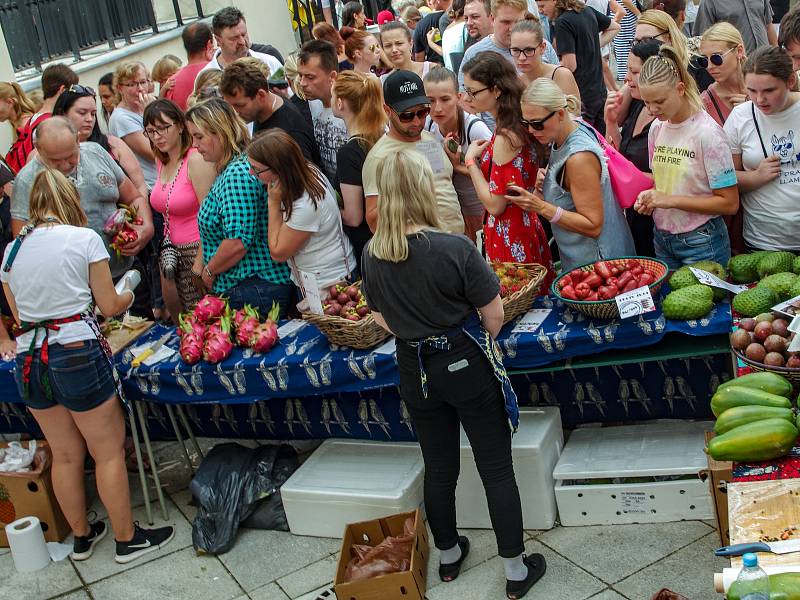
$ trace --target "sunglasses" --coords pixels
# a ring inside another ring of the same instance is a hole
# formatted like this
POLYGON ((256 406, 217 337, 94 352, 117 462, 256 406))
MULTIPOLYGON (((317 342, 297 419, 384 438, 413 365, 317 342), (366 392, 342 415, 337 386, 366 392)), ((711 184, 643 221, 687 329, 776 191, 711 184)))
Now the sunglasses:
POLYGON ((642 43, 650 42, 656 40, 662 36, 667 34, 669 32, 662 32, 654 36, 644 36, 640 38, 635 38, 630 41, 630 48, 637 44, 642 43))
POLYGON ((709 63, 715 66, 720 66, 723 64, 725 56, 736 50, 736 46, 723 53, 714 53, 708 56, 695 56, 694 59, 696 65, 702 69, 706 69, 709 65, 709 63))
POLYGON ((521 54, 522 55, 527 58, 527 57, 535 55, 537 47, 528 47, 522 48, 514 47, 510 47, 509 49, 512 56, 517 57, 521 54))
POLYGON ((421 119, 425 119, 430 113, 430 108, 431 107, 427 106, 416 111, 408 111, 396 113, 399 120, 404 123, 408 123, 412 121, 416 118, 421 119))
POLYGON ((72 84, 67 91, 71 93, 82 95, 96 96, 96 93, 94 89, 90 87, 77 84, 72 84))
POLYGON ((532 129, 536 131, 541 131, 544 129, 545 123, 555 115, 559 111, 557 110, 552 112, 542 119, 538 120, 532 120, 520 119, 520 122, 527 128, 532 129))

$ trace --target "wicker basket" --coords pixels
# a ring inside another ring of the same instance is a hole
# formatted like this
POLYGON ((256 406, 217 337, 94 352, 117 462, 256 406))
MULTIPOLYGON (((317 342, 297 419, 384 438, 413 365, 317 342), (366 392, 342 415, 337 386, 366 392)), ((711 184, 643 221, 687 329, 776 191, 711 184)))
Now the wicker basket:
POLYGON ((790 381, 796 389, 800 384, 800 369, 789 368, 785 367, 767 365, 748 359, 742 351, 732 348, 732 350, 739 359, 754 371, 761 372, 771 372, 784 377, 790 381))
MULTIPOLYGON (((565 273, 554 281, 551 287, 551 293, 566 305, 589 317, 601 319, 613 319, 619 317, 619 313, 615 299, 596 301, 578 301, 565 298, 561 295, 558 289, 558 282, 568 273, 565 273)), ((668 265, 664 262, 655 258, 632 256, 605 260, 609 266, 624 265, 625 261, 632 259, 640 263, 644 269, 652 272, 656 277, 656 281, 648 286, 652 295, 656 296, 669 272, 668 265)), ((580 270, 589 271, 593 269, 594 262, 579 267, 580 270)))
POLYGON ((502 298, 504 313, 503 323, 505 324, 520 315, 530 310, 534 298, 537 294, 541 285, 547 274, 547 270, 544 266, 534 263, 525 264, 519 263, 498 263, 507 266, 524 269, 530 276, 530 280, 524 287, 508 296, 502 298))

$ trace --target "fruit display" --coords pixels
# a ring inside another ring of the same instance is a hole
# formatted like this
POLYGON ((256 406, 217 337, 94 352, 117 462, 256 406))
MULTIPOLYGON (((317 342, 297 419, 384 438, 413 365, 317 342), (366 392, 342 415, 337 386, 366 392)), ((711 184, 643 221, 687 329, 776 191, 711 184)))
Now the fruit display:
POLYGON ((716 460, 744 462, 755 462, 774 459, 789 454, 798 436, 795 413, 790 398, 793 389, 789 381, 774 373, 762 372, 744 375, 719 386, 711 400, 711 409, 717 420, 714 428, 717 435, 709 441, 705 451, 716 460))
POLYGON ((731 258, 728 264, 731 278, 735 283, 744 284, 756 283, 756 287, 737 293, 732 302, 733 311, 750 318, 768 311, 776 304, 800 296, 800 258, 790 252, 782 251, 760 251, 749 254, 738 255, 731 258))
POLYGON ((110 247, 115 250, 117 256, 121 256, 121 248, 125 245, 138 239, 138 234, 130 225, 143 225, 142 217, 138 216, 136 208, 120 203, 115 211, 107 218, 102 231, 111 238, 110 247))
POLYGON ((493 262, 492 267, 499 280, 500 286, 500 294, 501 298, 505 298, 523 289, 532 279, 532 274, 530 269, 512 264, 499 262, 493 262))
POLYGON ((757 288, 767 288, 774 292, 780 303, 792 297, 790 294, 798 278, 798 276, 790 272, 783 272, 769 275, 758 281, 757 288))
POLYGON ((793 268, 795 256, 791 252, 781 251, 769 252, 761 256, 758 263, 757 271, 760 278, 763 278, 769 275, 786 272, 791 272, 793 268))
POLYGON ((772 290, 766 287, 755 287, 736 294, 733 299, 732 304, 733 310, 741 315, 748 317, 754 317, 759 314, 767 312, 778 302, 778 297, 772 290))
MULTIPOLYGON (((705 271, 714 275, 723 280, 727 279, 727 271, 721 264, 711 261, 705 260, 693 264, 689 266, 684 266, 675 271, 669 279, 669 286, 673 291, 700 283, 690 269, 692 267, 705 271)), ((720 301, 727 296, 727 291, 721 288, 711 288, 713 292, 715 301, 720 301)))
POLYGON ((730 334, 731 347, 743 355, 747 360, 769 367, 786 367, 790 369, 800 369, 800 353, 789 352, 788 348, 796 335, 788 330, 789 322, 782 318, 775 318, 772 313, 762 313, 753 318, 744 318, 739 321, 738 328, 730 334))
POLYGON ((323 300, 323 311, 325 315, 332 316, 337 316, 352 321, 359 321, 370 313, 366 300, 357 285, 347 285, 339 284, 330 287, 327 295, 323 300))
POLYGON ((628 292, 640 287, 653 285, 658 281, 659 275, 651 269, 646 269, 639 260, 633 258, 610 261, 598 261, 589 267, 576 269, 558 279, 554 285, 561 297, 575 301, 595 301, 610 300, 620 294, 628 292))
MULTIPOLYGON (((768 575, 769 579, 770 600, 800 600, 800 572, 788 572, 768 575)), ((746 600, 750 595, 745 591, 741 590, 741 583, 734 581, 727 592, 727 600, 746 600)))
POLYGON ((696 284, 681 288, 670 292, 664 299, 662 303, 662 310, 665 317, 670 319, 685 320, 702 318, 710 312, 714 305, 714 291, 708 285, 696 284))
POLYGON ((207 295, 199 301, 193 312, 179 314, 180 355, 184 362, 191 365, 203 360, 213 364, 218 363, 229 357, 236 344, 245 348, 249 348, 258 353, 268 352, 278 342, 277 321, 279 306, 274 302, 265 322, 261 322, 258 311, 248 305, 238 311, 231 311, 224 299, 211 295, 207 295))

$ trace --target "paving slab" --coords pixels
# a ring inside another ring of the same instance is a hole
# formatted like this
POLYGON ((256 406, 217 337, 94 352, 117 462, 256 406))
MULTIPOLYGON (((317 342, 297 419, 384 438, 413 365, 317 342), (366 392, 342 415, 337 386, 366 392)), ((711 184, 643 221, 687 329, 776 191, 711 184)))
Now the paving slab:
POLYGON ((82 583, 69 560, 53 562, 42 570, 30 573, 18 573, 15 567, 11 553, 7 553, 0 556, 0 597, 11 599, 44 600, 82 587, 82 583))
POLYGON ((319 561, 315 562, 277 580, 277 583, 284 592, 292 599, 297 598, 312 591, 317 589, 321 586, 332 583, 336 573, 339 557, 338 552, 319 561))
POLYGON ((289 596, 275 583, 271 583, 250 592, 248 597, 252 600, 288 600, 289 596))

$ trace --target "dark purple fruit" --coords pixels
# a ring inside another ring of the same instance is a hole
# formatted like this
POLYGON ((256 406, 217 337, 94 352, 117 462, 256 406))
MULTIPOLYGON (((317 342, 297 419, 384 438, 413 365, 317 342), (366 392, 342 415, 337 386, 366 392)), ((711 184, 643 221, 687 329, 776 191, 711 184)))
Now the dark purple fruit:
POLYGON ((742 350, 746 349, 751 342, 751 337, 750 332, 743 329, 738 329, 730 334, 730 340, 731 346, 735 349, 742 350))
POLYGON ((775 352, 768 352, 763 361, 764 365, 775 366, 784 366, 785 362, 783 355, 779 353, 775 352))
POLYGON ((754 331, 755 339, 762 342, 773 333, 772 328, 771 322, 765 321, 761 321, 756 324, 754 331))
POLYGON ((766 349, 760 344, 755 342, 748 345, 745 351, 745 356, 750 360, 757 362, 762 363, 766 355, 766 349))
POLYGON ((786 349, 786 339, 777 334, 773 333, 764 340, 764 346, 768 353, 778 353, 782 355, 786 349))

